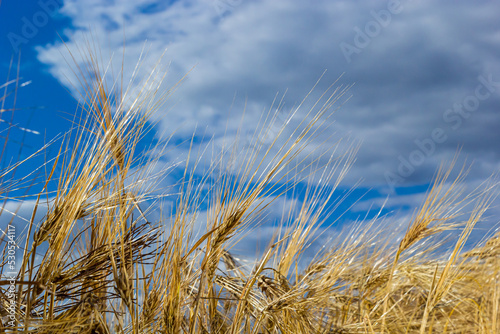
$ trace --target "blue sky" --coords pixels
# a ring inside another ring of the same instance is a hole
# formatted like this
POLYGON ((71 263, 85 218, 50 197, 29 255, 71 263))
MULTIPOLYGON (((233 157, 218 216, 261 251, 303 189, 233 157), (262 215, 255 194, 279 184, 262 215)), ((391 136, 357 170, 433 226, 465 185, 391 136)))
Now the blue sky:
MULTIPOLYGON (((216 0, 190 1, 32 0, 20 2, 3 0, 0 6, 0 74, 6 79, 11 56, 16 61, 21 49, 21 82, 32 82, 19 90, 14 123, 39 134, 13 127, 8 149, 15 155, 24 136, 23 156, 28 155, 72 125, 64 118, 76 111, 76 100, 70 95, 79 89, 68 70, 68 50, 84 44, 90 29, 105 59, 115 54, 114 66, 120 66, 125 35, 126 54, 124 60, 125 76, 130 75, 145 46, 149 51, 139 76, 145 75, 165 50, 163 62, 170 69, 164 85, 170 87, 195 66, 185 81, 154 118, 158 123, 156 136, 176 130, 175 142, 187 139, 197 130, 199 137, 214 138, 214 142, 231 141, 240 124, 241 113, 246 102, 246 119, 241 133, 252 133, 260 114, 270 106, 275 95, 285 93, 284 110, 289 110, 301 100, 327 69, 310 102, 342 74, 339 84, 354 84, 349 93, 352 97, 336 112, 332 128, 338 138, 348 138, 351 143, 360 143, 357 159, 342 185, 343 190, 359 183, 359 190, 343 205, 344 209, 350 207, 357 195, 368 193, 345 216, 347 221, 363 217, 368 209, 377 211, 387 198, 386 211, 405 218, 418 205, 439 164, 452 159, 460 146, 460 161, 474 162, 465 184, 472 189, 498 170, 500 163, 500 23, 498 16, 500 5, 494 1, 342 1, 320 0, 309 2, 300 0, 286 1, 216 0)), ((169 151, 162 161, 168 163, 186 156, 186 149, 182 145, 169 151)), ((496 224, 494 207, 489 224, 496 224)), ((28 165, 18 173, 26 173, 32 168, 28 165)))

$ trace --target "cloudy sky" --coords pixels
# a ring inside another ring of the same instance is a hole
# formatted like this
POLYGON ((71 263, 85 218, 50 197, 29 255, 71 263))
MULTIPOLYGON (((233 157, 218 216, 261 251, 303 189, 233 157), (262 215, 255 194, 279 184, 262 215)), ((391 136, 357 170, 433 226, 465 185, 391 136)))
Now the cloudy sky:
MULTIPOLYGON (((352 208, 349 219, 361 216, 370 208, 376 209, 391 195, 385 207, 401 215, 408 214, 419 202, 440 163, 451 160, 460 148, 460 160, 473 163, 466 182, 471 189, 497 171, 500 164, 500 22, 498 18, 500 4, 494 1, 413 1, 265 0, 114 1, 110 0, 31 0, 22 2, 3 0, 0 6, 0 74, 6 79, 11 57, 16 61, 21 52, 20 77, 30 84, 20 89, 12 138, 25 138, 22 155, 26 156, 71 125, 65 118, 77 108, 72 96, 80 89, 68 68, 68 49, 77 55, 77 46, 83 46, 91 37, 106 60, 114 55, 113 66, 121 66, 123 44, 125 77, 130 76, 142 52, 148 50, 139 77, 146 75, 165 51, 162 62, 169 70, 164 86, 169 88, 190 71, 187 78, 154 117, 158 123, 156 136, 175 131, 177 140, 188 139, 195 131, 215 141, 229 139, 242 126, 241 134, 252 133, 262 112, 269 109, 276 95, 283 98, 283 115, 298 104, 321 77, 308 103, 312 102, 341 76, 337 84, 351 87, 331 126, 338 138, 347 138, 349 143, 360 144, 357 159, 344 182, 345 189, 359 182, 360 193, 369 193, 352 208), (245 122, 239 122, 245 107, 245 122)), ((182 156, 184 148, 172 149, 166 160, 182 156)), ((20 140, 8 142, 12 153, 20 150, 20 140)))

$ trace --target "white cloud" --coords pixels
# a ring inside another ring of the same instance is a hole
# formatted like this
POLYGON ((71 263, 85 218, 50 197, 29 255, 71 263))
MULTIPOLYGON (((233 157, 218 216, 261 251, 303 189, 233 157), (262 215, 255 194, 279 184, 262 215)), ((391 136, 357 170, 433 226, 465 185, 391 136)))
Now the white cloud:
MULTIPOLYGON (((84 48, 89 37, 81 32, 90 29, 105 61, 114 53, 115 72, 121 65, 123 40, 125 35, 124 69, 126 78, 130 77, 146 43, 147 57, 137 77, 145 76, 166 48, 164 63, 170 67, 164 87, 171 86, 196 64, 194 69, 166 105, 154 118, 159 121, 159 131, 167 133, 176 130, 178 138, 189 139, 194 129, 216 142, 234 142, 238 127, 243 135, 252 134, 263 111, 268 111, 276 93, 287 91, 283 110, 287 112, 305 96, 324 70, 329 69, 303 111, 344 71, 343 84, 357 83, 351 90, 354 96, 334 117, 335 122, 327 134, 337 131, 338 137, 349 136, 355 140, 363 140, 357 161, 347 179, 352 184, 361 178, 365 180, 365 185, 382 189, 379 201, 385 199, 388 172, 399 176, 400 185, 411 185, 429 182, 441 160, 452 159, 458 146, 462 146, 462 155, 476 162, 470 173, 470 183, 482 180, 498 169, 500 158, 498 151, 500 116, 497 111, 500 99, 500 66, 498 62, 500 26, 496 16, 499 4, 483 1, 478 4, 465 1, 436 5, 433 1, 401 2, 401 11, 391 15, 389 23, 371 36, 366 46, 357 45, 358 52, 352 54, 348 62, 340 46, 342 42, 356 46, 357 27, 363 31, 386 9, 388 3, 368 1, 316 1, 314 6, 301 0, 287 1, 175 1, 167 5, 160 1, 91 1, 71 0, 65 2, 62 12, 71 18, 74 28, 65 32, 69 49, 84 48), (491 75, 490 95, 464 117, 453 110, 449 116, 460 117, 460 124, 446 120, 445 114, 458 103, 464 104, 482 82, 491 75), (433 143, 426 153, 420 143, 429 143, 435 129, 442 129, 445 140, 433 143), (410 162, 412 170, 404 175, 399 172, 405 162, 410 162), (246 102, 245 122, 241 122, 241 115, 246 102)), ((57 43, 38 48, 40 61, 49 65, 54 76, 67 86, 66 46, 57 43)), ((167 158, 174 159, 186 154, 187 145, 177 147, 168 153, 167 158)), ((414 198, 402 198, 391 203, 401 205, 413 202, 414 198)))

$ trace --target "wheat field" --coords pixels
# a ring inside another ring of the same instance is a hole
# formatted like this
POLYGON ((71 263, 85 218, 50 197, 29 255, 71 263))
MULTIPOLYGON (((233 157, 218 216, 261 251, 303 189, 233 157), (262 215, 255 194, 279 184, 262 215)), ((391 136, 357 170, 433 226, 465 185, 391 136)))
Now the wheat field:
MULTIPOLYGON (((317 237, 328 215, 333 194, 355 159, 355 147, 343 153, 336 152, 338 142, 325 141, 320 155, 325 165, 308 153, 321 125, 332 117, 338 102, 349 88, 332 86, 312 108, 293 115, 301 120, 284 124, 270 144, 260 141, 275 119, 272 112, 263 118, 253 137, 253 143, 243 157, 231 146, 214 153, 211 164, 203 173, 202 179, 196 178, 196 152, 187 159, 178 187, 174 209, 157 221, 148 221, 148 211, 159 208, 151 184, 162 177, 151 168, 158 159, 137 152, 137 145, 151 127, 150 117, 176 88, 165 91, 159 83, 165 74, 158 65, 147 78, 140 78, 140 89, 129 89, 119 80, 111 80, 97 54, 90 48, 75 56, 85 58, 85 65, 72 68, 84 90, 80 95, 84 119, 74 119, 76 126, 57 145, 58 155, 43 166, 42 190, 31 195, 35 203, 32 213, 23 226, 15 226, 17 236, 8 233, 12 220, 0 238, 2 253, 0 295, 1 332, 60 333, 369 333, 500 333, 500 235, 496 234, 470 250, 464 251, 467 239, 497 195, 493 178, 474 191, 465 189, 466 165, 462 169, 452 162, 438 169, 423 203, 415 203, 414 216, 403 224, 399 240, 379 223, 380 217, 346 227, 344 234, 332 239, 312 258, 303 259, 307 248, 317 237), (268 206, 311 176, 319 180, 315 187, 309 187, 299 213, 284 212, 283 223, 265 249, 250 265, 241 263, 232 252, 244 233, 261 223, 263 213, 268 206), (447 254, 439 254, 443 234, 458 230, 447 254), (207 217, 201 233, 197 233, 197 214, 206 204, 207 217), (56 184, 56 192, 49 190, 48 184, 56 184)), ((18 161, 2 172, 2 188, 10 172, 26 161, 18 161)), ((152 148, 156 152, 167 150, 169 143, 152 148)))

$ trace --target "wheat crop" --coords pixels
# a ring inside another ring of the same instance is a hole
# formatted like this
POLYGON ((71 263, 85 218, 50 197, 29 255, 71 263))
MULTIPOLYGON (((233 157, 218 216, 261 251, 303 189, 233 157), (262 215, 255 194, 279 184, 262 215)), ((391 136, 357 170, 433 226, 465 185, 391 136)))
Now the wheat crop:
MULTIPOLYGON (((330 88, 308 109, 301 103, 289 116, 294 122, 284 122, 270 143, 258 140, 267 136, 276 118, 272 111, 264 115, 243 156, 236 148, 226 147, 214 153, 210 165, 199 178, 198 156, 191 150, 178 185, 174 210, 156 215, 163 217, 157 221, 148 220, 150 210, 162 210, 151 185, 163 176, 152 173, 160 155, 170 144, 154 146, 154 155, 140 154, 136 146, 151 126, 150 118, 176 88, 165 91, 160 83, 165 75, 159 62, 147 78, 139 78, 140 89, 128 89, 123 82, 110 75, 90 44, 73 57, 83 57, 85 66, 72 67, 81 87, 80 106, 86 118, 73 120, 77 126, 58 143, 58 155, 44 165, 40 191, 30 195, 34 203, 31 216, 16 230, 24 232, 12 239, 6 227, 0 239, 2 254, 0 265, 0 332, 53 333, 253 333, 500 333, 500 233, 467 252, 463 251, 468 237, 495 198, 496 192, 493 179, 471 192, 464 188, 465 169, 453 180, 454 162, 439 169, 425 199, 405 225, 398 241, 379 224, 382 217, 348 226, 337 238, 322 238, 330 232, 323 227, 335 208, 335 191, 355 160, 356 146, 341 153, 339 142, 327 139, 318 147, 318 138, 324 138, 336 107, 350 87, 330 88), (244 235, 261 224, 267 208, 301 184, 308 183, 298 211, 283 212, 282 222, 266 249, 251 264, 245 264, 232 252, 244 235), (434 237, 458 228, 459 232, 449 253, 438 253, 442 240, 434 237), (325 246, 312 258, 304 256, 310 244, 327 239, 325 246), (9 261, 12 248, 16 250, 17 268, 13 279, 9 279, 9 261), (206 219, 199 234, 199 213, 205 205, 206 219)), ((6 201, 24 200, 7 196, 11 187, 27 183, 11 174, 21 162, 9 165, 2 173, 1 191, 6 201)), ((17 82, 9 79, 3 87, 2 113, 15 109, 5 105, 12 88, 17 90, 17 82)))

